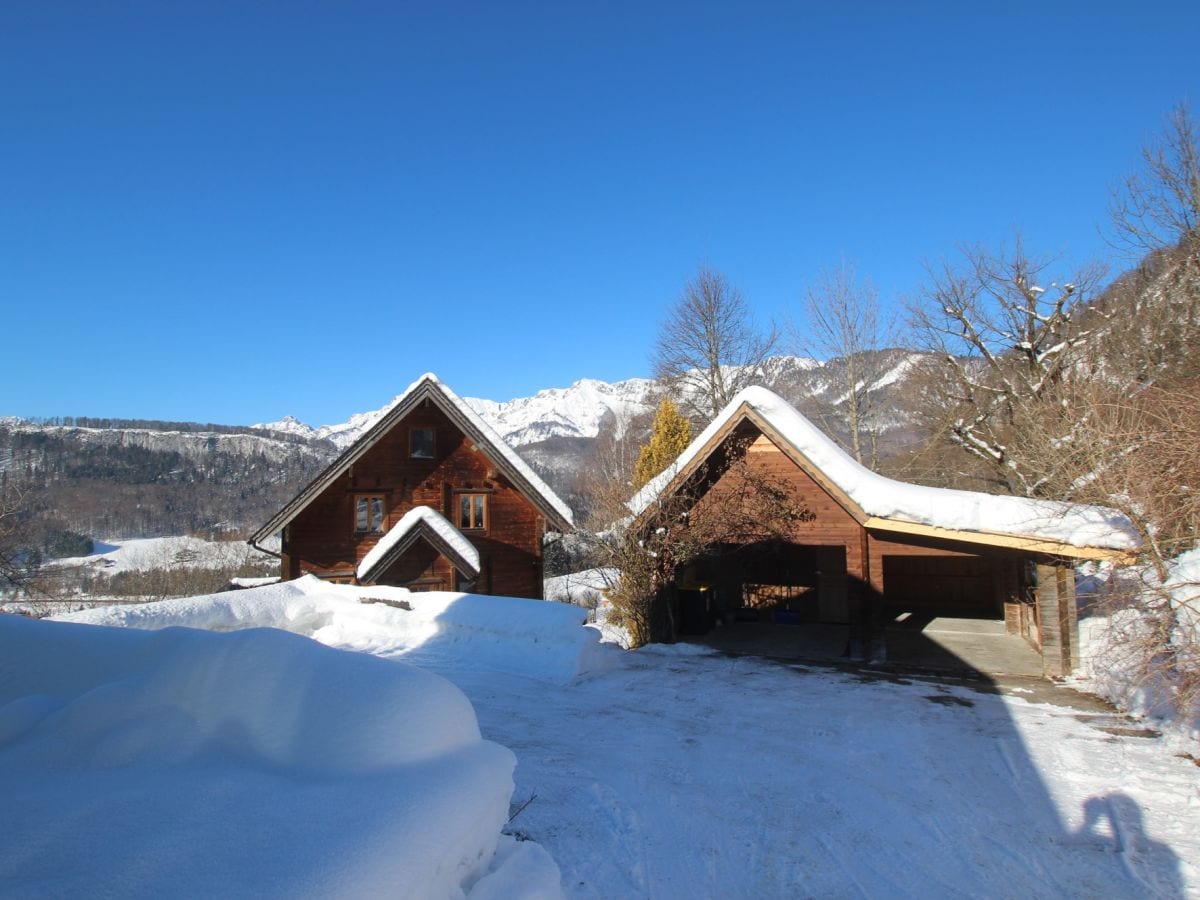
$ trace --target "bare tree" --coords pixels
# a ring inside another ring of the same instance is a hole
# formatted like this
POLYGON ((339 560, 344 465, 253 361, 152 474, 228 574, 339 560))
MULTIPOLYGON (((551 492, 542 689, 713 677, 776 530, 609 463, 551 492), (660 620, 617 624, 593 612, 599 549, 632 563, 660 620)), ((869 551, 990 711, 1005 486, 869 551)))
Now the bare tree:
POLYGON ((755 327, 750 310, 742 294, 718 271, 703 265, 687 284, 663 323, 652 356, 654 375, 666 385, 680 405, 692 416, 706 424, 742 389, 762 377, 762 366, 778 345, 778 333, 773 324, 764 332, 755 327))
POLYGON ((24 494, 12 485, 6 476, 0 486, 0 584, 19 590, 29 589, 37 574, 37 561, 31 555, 22 526, 27 512, 24 494))
POLYGON ((1114 192, 1110 205, 1112 243, 1139 258, 1173 247, 1183 247, 1192 258, 1200 258, 1200 144, 1197 139, 1197 128, 1186 103, 1179 103, 1168 115, 1159 138, 1142 149, 1142 170, 1128 176, 1114 192))
MULTIPOLYGON (((978 247, 964 248, 960 265, 945 264, 930 270, 930 281, 917 302, 909 307, 914 334, 932 354, 927 385, 930 418, 943 422, 951 441, 990 469, 999 484, 1012 493, 1033 496, 1046 494, 1046 477, 1026 458, 1027 434, 1039 431, 1031 426, 1050 404, 1061 402, 1060 389, 1073 367, 1083 362, 1083 351, 1094 332, 1080 324, 1080 313, 1088 307, 1103 269, 1087 267, 1068 280, 1046 282, 1054 260, 1027 256, 1018 237, 1013 253, 994 254, 978 247)), ((1069 433, 1057 437, 1069 441, 1069 433)))
POLYGON ((798 353, 832 364, 826 367, 838 378, 840 388, 834 412, 838 420, 835 424, 828 415, 822 415, 825 431, 840 441, 844 432, 848 448, 857 461, 873 469, 878 467, 878 439, 882 426, 878 404, 878 384, 894 362, 884 351, 895 345, 897 332, 895 317, 881 310, 876 290, 868 278, 859 278, 852 263, 843 262, 836 268, 822 272, 806 293, 799 322, 791 322, 790 330, 798 353))

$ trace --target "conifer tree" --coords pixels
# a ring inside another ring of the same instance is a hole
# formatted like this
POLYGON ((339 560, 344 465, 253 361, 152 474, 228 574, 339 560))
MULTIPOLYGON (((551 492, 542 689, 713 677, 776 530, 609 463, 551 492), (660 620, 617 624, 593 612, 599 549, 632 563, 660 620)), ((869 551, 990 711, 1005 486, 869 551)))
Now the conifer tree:
POLYGON ((661 472, 677 458, 691 441, 691 433, 689 424, 676 405, 668 398, 663 398, 656 413, 649 442, 641 448, 635 465, 634 486, 640 488, 661 472))

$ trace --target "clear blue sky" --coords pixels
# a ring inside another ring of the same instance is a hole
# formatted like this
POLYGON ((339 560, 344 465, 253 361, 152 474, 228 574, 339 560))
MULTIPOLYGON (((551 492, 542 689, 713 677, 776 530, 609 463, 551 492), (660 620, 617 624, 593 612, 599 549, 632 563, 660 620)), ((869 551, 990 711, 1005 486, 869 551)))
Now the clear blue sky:
POLYGON ((891 303, 918 290, 926 263, 951 255, 961 241, 1001 242, 1020 227, 1029 246, 1080 261, 1108 255, 1098 233, 1112 185, 1137 165, 1138 152, 1179 99, 1200 106, 1200 3, 515 3, 10 2, 0 7, 0 291, 5 337, 0 414, 109 416, 247 423, 293 414, 316 425, 380 406, 424 371, 434 370, 461 394, 503 400, 588 377, 612 380, 644 374, 660 318, 702 261, 723 271, 764 319, 792 309, 817 270, 851 259, 891 303))

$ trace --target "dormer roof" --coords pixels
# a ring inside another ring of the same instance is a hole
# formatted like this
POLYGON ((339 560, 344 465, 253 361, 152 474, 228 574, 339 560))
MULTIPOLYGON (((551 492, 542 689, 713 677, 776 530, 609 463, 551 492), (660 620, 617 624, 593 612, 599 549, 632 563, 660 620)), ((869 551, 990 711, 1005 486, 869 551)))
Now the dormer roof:
POLYGON ((401 517, 366 555, 357 568, 356 577, 360 583, 370 583, 385 572, 419 540, 424 539, 468 579, 477 578, 481 570, 478 550, 442 515, 428 506, 416 506, 401 517))

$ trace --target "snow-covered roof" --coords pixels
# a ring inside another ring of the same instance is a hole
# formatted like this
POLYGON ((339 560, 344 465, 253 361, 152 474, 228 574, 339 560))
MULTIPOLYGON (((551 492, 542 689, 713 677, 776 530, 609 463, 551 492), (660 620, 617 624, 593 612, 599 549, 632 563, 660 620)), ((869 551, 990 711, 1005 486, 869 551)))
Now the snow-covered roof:
POLYGON ((760 387, 749 387, 737 394, 708 427, 694 439, 673 464, 639 491, 628 504, 634 515, 640 515, 682 474, 689 474, 721 441, 713 442, 744 418, 752 420, 833 486, 856 510, 851 510, 864 526, 884 528, 902 524, 962 533, 1014 537, 1069 547, 1127 551, 1137 549, 1141 540, 1129 519, 1118 511, 1101 507, 923 486, 893 480, 865 468, 777 394, 760 387))
POLYGON ((463 431, 546 516, 554 529, 566 532, 575 530, 572 511, 514 450, 464 401, 432 373, 426 373, 410 385, 383 417, 269 521, 252 536, 249 542, 255 546, 284 527, 407 415, 423 400, 431 400, 463 431))
POLYGON ((569 525, 574 526, 573 512, 533 470, 476 411, 432 373, 427 373, 412 385, 406 393, 414 391, 426 383, 435 386, 460 415, 468 421, 479 437, 484 438, 489 447, 501 456, 541 498, 569 525))
POLYGON ((359 581, 368 582, 388 568, 403 551, 418 537, 425 537, 465 575, 473 579, 480 573, 480 559, 477 549, 442 515, 428 506, 417 506, 410 510, 390 529, 366 555, 359 565, 356 574, 359 581))

